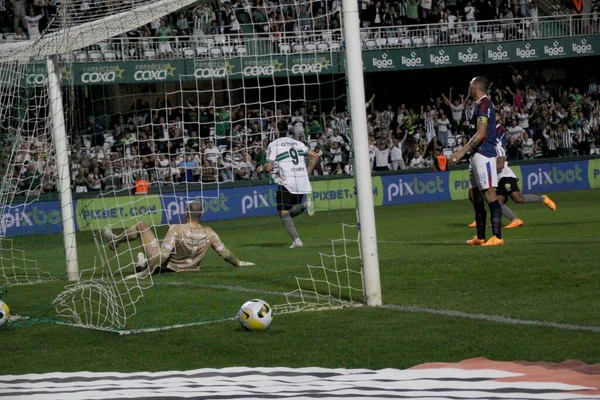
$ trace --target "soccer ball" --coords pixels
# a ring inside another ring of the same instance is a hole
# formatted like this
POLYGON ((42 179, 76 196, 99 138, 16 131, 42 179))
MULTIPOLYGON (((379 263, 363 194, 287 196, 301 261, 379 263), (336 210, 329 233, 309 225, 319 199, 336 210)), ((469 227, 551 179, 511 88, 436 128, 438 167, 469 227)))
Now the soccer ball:
POLYGON ((249 301, 248 301, 242 305, 238 313, 238 318, 242 327, 247 330, 261 331, 268 329, 271 324, 273 316, 271 308, 269 304, 263 300, 259 299, 254 299, 249 301))
POLYGON ((7 304, 0 300, 0 327, 4 325, 7 321, 10 314, 10 312, 9 308, 7 304))

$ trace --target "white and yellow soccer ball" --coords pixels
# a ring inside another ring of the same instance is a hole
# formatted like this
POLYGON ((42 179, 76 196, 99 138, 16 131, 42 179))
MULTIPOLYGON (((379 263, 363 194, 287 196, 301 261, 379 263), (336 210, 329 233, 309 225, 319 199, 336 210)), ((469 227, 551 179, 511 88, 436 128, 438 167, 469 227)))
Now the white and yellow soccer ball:
POLYGON ((273 317, 272 310, 269 304, 263 300, 259 299, 254 299, 249 301, 248 301, 242 305, 238 313, 238 318, 242 327, 247 330, 260 331, 268 329, 271 324, 273 317))
POLYGON ((0 327, 4 325, 8 320, 10 314, 10 310, 7 304, 0 300, 0 327))

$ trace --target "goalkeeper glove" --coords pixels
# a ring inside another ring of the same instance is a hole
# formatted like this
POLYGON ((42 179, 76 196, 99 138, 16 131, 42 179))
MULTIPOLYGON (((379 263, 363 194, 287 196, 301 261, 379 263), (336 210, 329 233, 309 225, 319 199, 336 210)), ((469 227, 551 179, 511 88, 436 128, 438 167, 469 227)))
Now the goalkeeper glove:
POLYGON ((255 263, 244 261, 239 261, 238 266, 255 266, 255 263))

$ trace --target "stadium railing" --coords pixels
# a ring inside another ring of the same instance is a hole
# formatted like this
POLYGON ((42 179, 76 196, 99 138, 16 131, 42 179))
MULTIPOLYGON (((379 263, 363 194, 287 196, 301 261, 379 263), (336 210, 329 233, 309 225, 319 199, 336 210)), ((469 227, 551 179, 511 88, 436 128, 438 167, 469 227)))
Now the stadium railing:
MULTIPOLYGON (((320 52, 342 52, 344 46, 341 28, 337 30, 307 31, 288 33, 251 33, 180 36, 172 36, 169 43, 172 49, 172 54, 161 54, 159 38, 153 37, 131 38, 120 37, 110 39, 92 48, 79 51, 69 55, 72 61, 87 62, 151 60, 174 58, 218 58, 248 55, 296 54, 320 52)), ((536 19, 528 18, 505 20, 495 20, 468 22, 459 22, 451 26, 447 23, 371 28, 361 28, 361 45, 364 50, 430 47, 492 42, 523 41, 584 35, 600 33, 598 27, 592 18, 594 14, 584 14, 579 18, 572 15, 557 15, 541 17, 536 19)))

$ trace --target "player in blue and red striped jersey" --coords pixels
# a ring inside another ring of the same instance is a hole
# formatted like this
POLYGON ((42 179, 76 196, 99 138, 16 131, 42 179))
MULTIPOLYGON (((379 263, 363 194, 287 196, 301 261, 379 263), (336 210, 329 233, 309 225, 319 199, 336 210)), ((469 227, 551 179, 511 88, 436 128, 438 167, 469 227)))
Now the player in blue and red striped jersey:
POLYGON ((470 81, 469 94, 475 102, 472 117, 472 123, 476 128, 476 132, 465 146, 452 155, 448 161, 450 166, 454 165, 468 153, 470 153, 469 184, 470 192, 470 199, 474 205, 477 234, 473 239, 466 241, 470 245, 496 246, 505 244, 501 234, 502 215, 501 206, 497 198, 496 189, 498 182, 496 164, 496 145, 497 141, 495 109, 491 99, 486 94, 490 83, 485 76, 477 76, 470 81), (488 203, 490 211, 493 237, 486 241, 486 220, 487 216, 484 200, 488 203))

